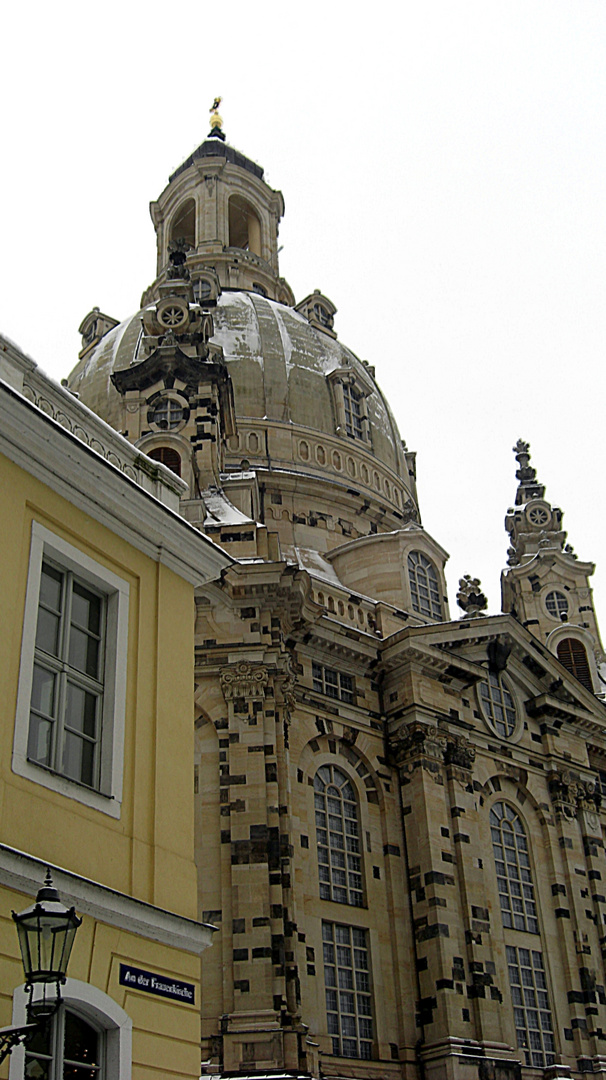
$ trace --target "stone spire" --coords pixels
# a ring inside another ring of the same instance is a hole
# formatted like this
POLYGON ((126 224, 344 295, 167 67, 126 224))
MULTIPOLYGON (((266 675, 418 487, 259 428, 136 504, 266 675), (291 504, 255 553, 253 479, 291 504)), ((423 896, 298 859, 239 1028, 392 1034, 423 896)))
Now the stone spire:
POLYGON ((509 535, 511 545, 508 550, 508 565, 512 567, 520 565, 537 556, 549 552, 558 551, 571 558, 575 558, 572 547, 565 544, 566 532, 562 530, 562 522, 563 514, 561 509, 552 506, 545 498, 545 486, 536 480, 536 470, 530 463, 530 444, 519 439, 513 449, 518 465, 516 476, 519 482, 515 500, 515 507, 508 510, 505 520, 505 527, 509 535))
POLYGON ((604 660, 589 580, 595 569, 594 563, 580 561, 566 542, 566 533, 562 527, 563 512, 545 499, 545 486, 537 481, 536 469, 530 464, 529 443, 519 439, 513 449, 518 465, 516 473, 518 484, 514 507, 507 511, 505 526, 509 535, 508 568, 501 575, 502 611, 512 614, 540 639, 585 686, 598 694, 603 686, 598 670, 604 660))

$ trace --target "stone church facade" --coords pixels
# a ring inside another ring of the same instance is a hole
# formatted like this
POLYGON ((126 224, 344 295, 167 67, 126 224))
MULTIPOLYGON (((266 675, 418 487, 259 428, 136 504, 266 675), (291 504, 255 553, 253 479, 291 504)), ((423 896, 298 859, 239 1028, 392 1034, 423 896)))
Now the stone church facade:
POLYGON ((194 785, 200 918, 219 927, 202 963, 202 1074, 208 1076, 287 1076, 485 1080, 606 1072, 606 867, 600 785, 606 780, 606 720, 600 666, 604 659, 588 581, 595 567, 577 559, 531 463, 528 444, 518 441, 516 505, 506 514, 510 562, 502 577, 503 612, 489 617, 478 581, 463 579, 459 599, 464 617, 450 618, 445 578, 446 551, 422 528, 413 455, 402 441, 371 367, 338 341, 333 303, 317 290, 297 304, 278 267, 278 227, 285 201, 263 179, 263 169, 226 144, 217 116, 210 136, 175 173, 151 211, 158 247, 157 278, 143 295, 139 313, 121 323, 95 309, 83 320, 81 359, 69 378, 70 389, 151 459, 169 466, 188 484, 180 512, 232 557, 219 582, 196 590, 194 785))

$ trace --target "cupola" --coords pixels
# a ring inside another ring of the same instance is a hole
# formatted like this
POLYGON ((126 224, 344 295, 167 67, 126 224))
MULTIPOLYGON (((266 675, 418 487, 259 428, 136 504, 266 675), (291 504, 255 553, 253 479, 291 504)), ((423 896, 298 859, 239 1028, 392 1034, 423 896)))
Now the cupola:
POLYGON ((279 276, 278 255, 278 226, 284 212, 284 200, 281 192, 273 190, 265 181, 263 169, 227 143, 217 109, 217 98, 212 109, 211 130, 207 138, 170 177, 166 189, 149 207, 157 238, 157 278, 142 297, 142 306, 156 301, 170 265, 169 258, 172 243, 179 242, 188 245, 188 263, 195 294, 208 288, 207 272, 214 276, 221 288, 254 292, 264 297, 290 305, 294 304, 294 296, 286 281, 279 276))

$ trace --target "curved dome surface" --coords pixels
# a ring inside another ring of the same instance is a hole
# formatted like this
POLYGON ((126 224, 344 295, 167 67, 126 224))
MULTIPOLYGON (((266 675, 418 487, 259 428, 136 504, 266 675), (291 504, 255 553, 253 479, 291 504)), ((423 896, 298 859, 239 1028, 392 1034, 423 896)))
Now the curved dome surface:
MULTIPOLYGON (((310 325, 306 318, 296 310, 253 293, 223 291, 213 312, 214 330, 213 343, 222 347, 234 388, 236 417, 246 423, 254 419, 297 427, 299 432, 323 435, 333 445, 337 435, 334 394, 328 376, 340 370, 349 371, 365 390, 365 407, 368 418, 370 442, 339 438, 336 445, 354 448, 386 468, 410 494, 410 484, 397 427, 391 412, 368 367, 334 338, 310 325)), ((123 425, 123 401, 111 382, 112 373, 137 363, 141 329, 141 316, 139 312, 110 330, 93 350, 84 357, 70 375, 68 384, 91 409, 117 429, 123 425)), ((330 450, 325 462, 316 456, 313 469, 333 473, 334 451, 330 450)), ((301 444, 292 439, 292 460, 296 461, 301 444)))

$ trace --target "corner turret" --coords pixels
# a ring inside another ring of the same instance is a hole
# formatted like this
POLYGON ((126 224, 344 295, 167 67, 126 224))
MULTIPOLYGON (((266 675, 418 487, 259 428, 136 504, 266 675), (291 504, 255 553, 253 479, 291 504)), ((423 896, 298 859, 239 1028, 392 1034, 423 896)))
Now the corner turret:
POLYGON ((507 511, 505 527, 509 535, 508 568, 501 575, 502 611, 512 614, 551 650, 565 667, 593 692, 602 695, 606 685, 600 674, 600 668, 606 658, 601 644, 589 580, 595 569, 594 563, 579 561, 562 528, 563 512, 545 499, 545 486, 537 481, 537 471, 530 463, 530 443, 519 440, 513 449, 518 465, 516 476, 519 482, 514 507, 507 511))

